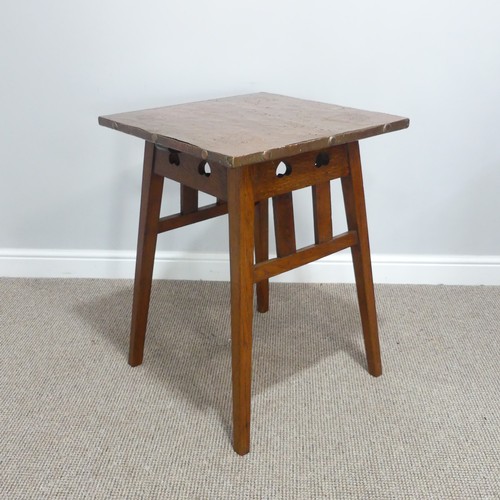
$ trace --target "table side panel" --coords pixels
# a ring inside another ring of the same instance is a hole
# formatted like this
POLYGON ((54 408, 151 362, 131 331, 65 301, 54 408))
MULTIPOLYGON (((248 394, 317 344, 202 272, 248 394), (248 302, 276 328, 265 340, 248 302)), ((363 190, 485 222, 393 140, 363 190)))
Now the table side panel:
POLYGON ((278 160, 252 165, 250 168, 255 200, 258 201, 298 189, 310 186, 349 175, 349 169, 347 151, 345 145, 301 154, 284 159, 283 162, 291 168, 291 172, 280 177, 276 176, 276 169, 282 161, 278 160), (328 164, 316 168, 315 164, 319 153, 326 153, 329 158, 328 164))
POLYGON ((157 148, 155 167, 155 172, 158 174, 200 191, 207 193, 227 202, 227 168, 214 162, 209 163, 211 171, 209 177, 200 172, 200 165, 206 162, 193 156, 181 153, 179 155, 180 165, 172 164, 169 159, 170 151, 157 148))

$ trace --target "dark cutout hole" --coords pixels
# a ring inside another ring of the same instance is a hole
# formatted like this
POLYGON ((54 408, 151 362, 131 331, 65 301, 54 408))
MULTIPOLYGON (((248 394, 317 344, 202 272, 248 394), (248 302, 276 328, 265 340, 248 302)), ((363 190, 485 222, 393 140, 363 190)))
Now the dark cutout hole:
POLYGON ((315 166, 319 168, 319 167, 324 166, 329 164, 330 159, 328 153, 324 152, 320 152, 316 157, 315 166))
POLYGON ((169 152, 170 152, 169 156, 169 160, 170 164, 175 164, 173 165, 179 166, 180 164, 179 152, 175 150, 169 148, 169 152))
POLYGON ((207 162, 203 161, 199 163, 198 170, 198 171, 200 175, 205 175, 203 176, 209 177, 211 173, 211 168, 209 164, 207 162))
POLYGON ((278 177, 282 177, 286 175, 290 175, 292 171, 292 169, 291 165, 282 161, 283 162, 280 162, 276 169, 276 176, 278 177))

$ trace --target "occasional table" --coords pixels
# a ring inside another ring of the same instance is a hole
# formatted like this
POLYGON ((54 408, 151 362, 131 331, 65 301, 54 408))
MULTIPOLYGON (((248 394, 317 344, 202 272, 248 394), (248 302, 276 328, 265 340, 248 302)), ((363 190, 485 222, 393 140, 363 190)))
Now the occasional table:
POLYGON ((135 366, 142 364, 157 234, 228 213, 230 244, 232 382, 233 388, 233 447, 239 455, 247 454, 250 446, 251 372, 253 303, 253 291, 256 284, 257 311, 266 312, 269 306, 269 278, 347 248, 351 248, 367 361, 368 372, 375 377, 382 374, 364 194, 358 140, 406 128, 410 124, 407 118, 265 93, 258 93, 98 117, 100 125, 145 139, 141 204, 130 339, 129 364, 135 366), (310 186, 312 195, 314 242, 302 249, 296 246, 292 191, 310 186), (334 235, 332 224, 330 180, 341 179, 348 231, 334 235), (175 214, 160 218, 164 177, 180 183, 180 210, 175 214), (272 202, 277 255, 269 258, 268 214, 270 198, 272 202), (198 203, 199 190, 217 198, 213 204, 200 207, 198 203))

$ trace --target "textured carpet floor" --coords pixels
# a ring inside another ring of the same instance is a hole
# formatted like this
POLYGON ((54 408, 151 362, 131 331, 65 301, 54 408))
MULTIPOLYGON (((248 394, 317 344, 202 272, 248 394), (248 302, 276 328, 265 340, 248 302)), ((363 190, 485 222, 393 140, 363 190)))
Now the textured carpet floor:
POLYGON ((330 498, 385 499, 499 499, 500 491, 500 287, 380 286, 376 288, 385 375, 375 380, 366 371, 354 286, 346 285, 273 284, 270 313, 256 315, 254 322, 254 351, 252 452, 244 458, 231 451, 229 304, 229 284, 201 282, 155 282, 144 364, 132 369, 126 363, 132 287, 131 281, 0 279, 0 497, 7 499, 29 498, 302 499, 330 498))

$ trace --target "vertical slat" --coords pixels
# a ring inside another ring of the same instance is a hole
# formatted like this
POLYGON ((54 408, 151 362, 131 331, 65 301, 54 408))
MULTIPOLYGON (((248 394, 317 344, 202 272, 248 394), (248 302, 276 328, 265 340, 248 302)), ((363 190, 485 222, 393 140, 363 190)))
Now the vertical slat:
POLYGON ((315 242, 317 244, 330 240, 333 236, 331 205, 331 197, 330 182, 326 181, 312 186, 313 211, 315 242))
POLYGON ((356 230, 358 235, 358 244, 351 247, 356 283, 359 306, 369 373, 374 376, 380 376, 382 372, 376 310, 371 263, 365 202, 359 148, 359 144, 355 142, 347 145, 349 159, 350 175, 341 179, 348 227, 351 230, 356 230))
MULTIPOLYGON (((257 203, 255 207, 255 252, 256 262, 262 262, 269 259, 269 208, 269 200, 265 199, 257 203)), ((257 304, 257 310, 262 313, 269 311, 269 280, 265 279, 256 284, 257 304)))
POLYGON ((188 214, 197 211, 198 207, 198 190, 192 188, 181 183, 180 201, 181 207, 181 214, 188 214))
POLYGON ((241 455, 248 453, 250 445, 251 376, 252 332, 253 302, 253 264, 254 242, 254 203, 249 167, 228 168, 228 196, 230 255, 231 295, 231 339, 232 361, 233 405, 233 445, 236 452, 241 455))
POLYGON ((130 366, 136 366, 142 364, 151 290, 152 278, 160 212, 164 178, 154 173, 155 148, 152 143, 146 142, 143 171, 141 202, 135 275, 132 312, 129 357, 130 366))
POLYGON ((289 192, 284 194, 273 197, 273 204, 274 222, 277 252, 277 256, 281 257, 289 255, 296 251, 295 229, 294 225, 293 202, 292 193, 289 192))

